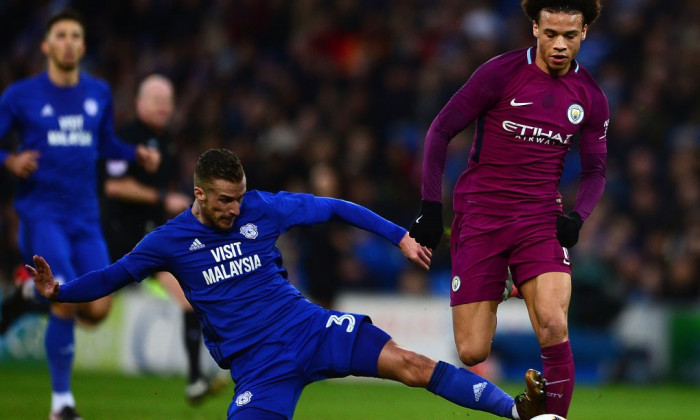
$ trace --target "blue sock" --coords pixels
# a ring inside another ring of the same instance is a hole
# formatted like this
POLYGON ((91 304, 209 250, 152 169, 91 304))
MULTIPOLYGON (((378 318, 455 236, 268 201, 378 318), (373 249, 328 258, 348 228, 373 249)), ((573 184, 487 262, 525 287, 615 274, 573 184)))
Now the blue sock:
POLYGON ((435 368, 427 388, 431 392, 463 407, 487 412, 508 418, 512 418, 512 408, 514 399, 489 381, 463 368, 459 368, 445 362, 439 361, 435 368))
POLYGON ((51 379, 52 389, 55 392, 69 392, 72 366, 74 355, 74 321, 61 318, 50 313, 48 320, 45 337, 45 346, 51 379))

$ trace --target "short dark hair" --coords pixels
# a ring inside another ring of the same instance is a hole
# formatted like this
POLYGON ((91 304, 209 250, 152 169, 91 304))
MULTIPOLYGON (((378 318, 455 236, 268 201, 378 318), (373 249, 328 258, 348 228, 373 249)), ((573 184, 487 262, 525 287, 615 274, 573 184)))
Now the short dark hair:
POLYGON ((77 11, 73 9, 65 9, 51 16, 47 22, 45 28, 45 33, 47 36, 54 24, 60 21, 68 20, 76 22, 81 26, 85 33, 85 25, 84 20, 81 14, 77 11))
POLYGON ((591 25, 600 15, 601 7, 600 0, 522 0, 521 6, 527 17, 532 21, 539 22, 540 12, 543 10, 555 12, 565 12, 569 13, 576 12, 580 12, 583 16, 583 25, 591 25))
POLYGON ((204 189, 214 180, 221 179, 236 183, 241 183, 245 175, 241 161, 239 157, 229 150, 225 149, 209 149, 200 156, 196 164, 194 176, 194 185, 204 189))

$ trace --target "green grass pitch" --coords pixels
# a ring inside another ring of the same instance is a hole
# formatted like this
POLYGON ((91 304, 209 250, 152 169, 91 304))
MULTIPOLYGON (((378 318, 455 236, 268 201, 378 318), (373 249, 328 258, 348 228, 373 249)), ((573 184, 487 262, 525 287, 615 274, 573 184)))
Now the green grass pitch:
MULTIPOLYGON (((188 405, 184 398, 184 378, 161 376, 128 376, 117 374, 78 371, 74 374, 73 385, 80 413, 88 420, 137 420, 144 419, 193 420, 224 419, 233 391, 233 384, 195 408, 188 405)), ((360 381, 348 379, 327 381, 310 385, 303 393, 295 415, 295 420, 350 420, 399 419, 403 420, 482 419, 496 419, 492 415, 464 409, 447 402, 421 389, 413 389, 380 380, 360 381)), ((594 386, 580 385, 576 390, 569 420, 619 420, 700 419, 700 388, 680 385, 646 386, 617 385, 594 386)), ((50 392, 47 372, 44 368, 2 365, 0 369, 0 420, 46 419, 48 413, 50 392)), ((512 395, 521 391, 522 384, 499 384, 512 395)))

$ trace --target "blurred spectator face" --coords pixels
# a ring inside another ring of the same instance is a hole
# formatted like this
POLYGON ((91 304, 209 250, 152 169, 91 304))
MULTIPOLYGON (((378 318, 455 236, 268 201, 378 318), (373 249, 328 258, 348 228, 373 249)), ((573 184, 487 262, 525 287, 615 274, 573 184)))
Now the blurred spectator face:
POLYGON ((72 71, 77 68, 85 52, 84 35, 84 30, 79 22, 71 20, 60 20, 55 22, 48 32, 41 46, 42 51, 47 57, 51 65, 62 71, 72 71))
POLYGON ((158 132, 163 130, 167 127, 174 110, 174 96, 172 84, 166 78, 159 76, 150 76, 142 82, 136 101, 136 110, 139 119, 150 128, 158 132))
POLYGON ((313 167, 311 171, 311 185, 313 193, 316 195, 324 197, 333 197, 338 198, 340 195, 340 185, 339 176, 335 169, 330 165, 324 163, 320 163, 313 167))
POLYGON ((536 64, 542 70, 552 75, 562 75, 568 72, 572 61, 579 52, 580 46, 586 35, 587 25, 583 25, 583 17, 581 13, 550 12, 546 10, 541 10, 539 21, 533 22, 533 33, 537 40, 537 47, 536 64))

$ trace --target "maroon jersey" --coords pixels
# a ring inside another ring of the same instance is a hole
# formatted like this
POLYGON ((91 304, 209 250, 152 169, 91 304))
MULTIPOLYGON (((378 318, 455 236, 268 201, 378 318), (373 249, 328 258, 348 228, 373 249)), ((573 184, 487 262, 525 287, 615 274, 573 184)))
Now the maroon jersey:
POLYGON ((552 76, 538 68, 535 63, 535 48, 510 51, 481 65, 445 106, 432 123, 426 137, 422 193, 424 200, 441 202, 441 181, 448 142, 458 133, 476 121, 475 136, 467 167, 455 186, 454 197, 454 210, 460 212, 487 212, 491 214, 529 214, 561 208, 561 197, 558 188, 564 164, 565 154, 569 151, 576 132, 580 132, 580 149, 582 157, 582 179, 575 210, 586 218, 602 194, 605 174, 604 167, 609 110, 605 95, 589 73, 574 60, 569 72, 561 76, 552 76))

